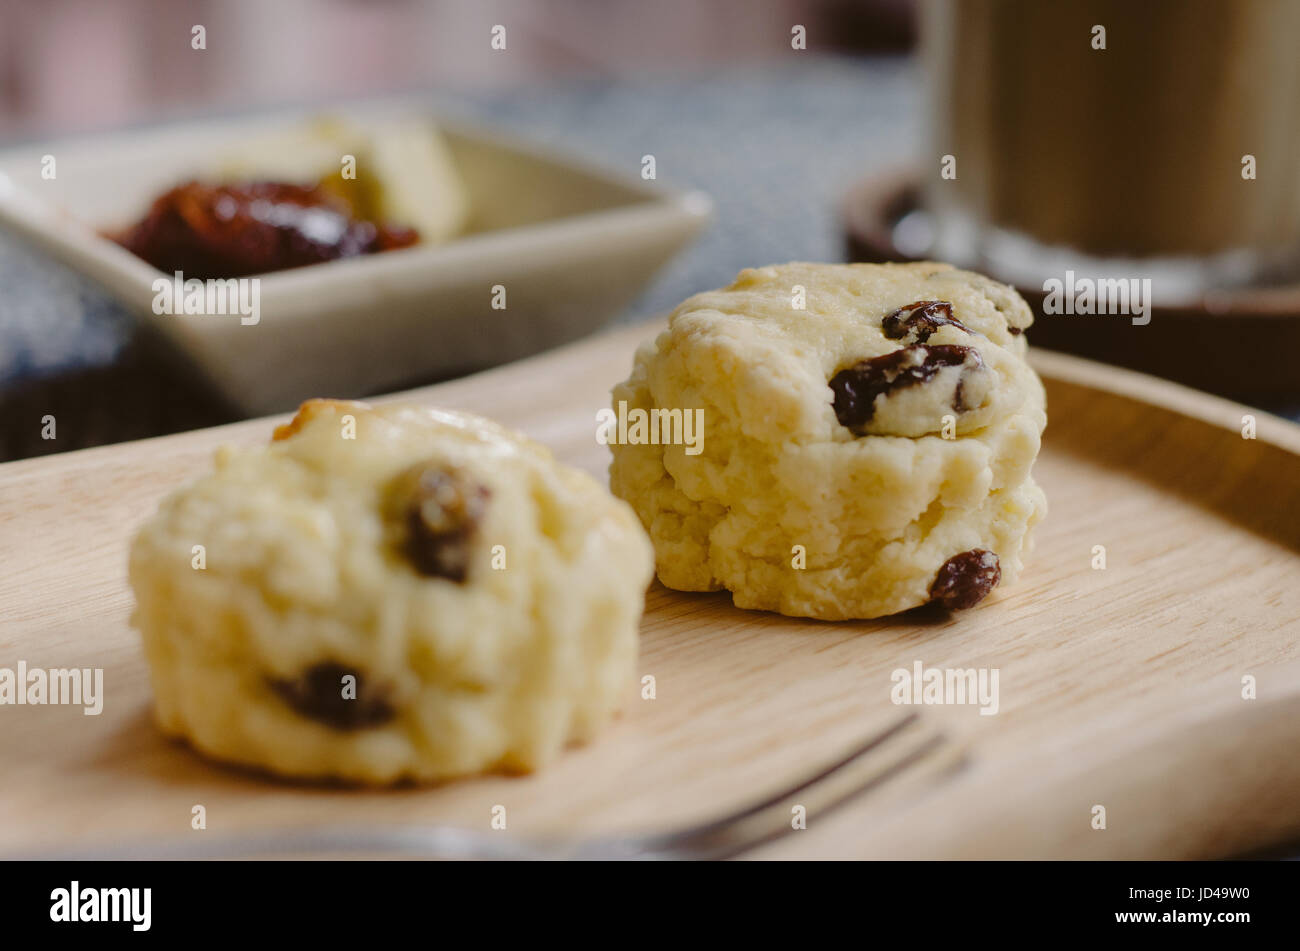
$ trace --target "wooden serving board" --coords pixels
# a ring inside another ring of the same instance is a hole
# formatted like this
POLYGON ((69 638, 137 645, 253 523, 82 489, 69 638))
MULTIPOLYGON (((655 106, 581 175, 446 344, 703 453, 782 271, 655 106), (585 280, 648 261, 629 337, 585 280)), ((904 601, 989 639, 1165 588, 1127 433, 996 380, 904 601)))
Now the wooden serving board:
MULTIPOLYGON (((218 443, 263 443, 273 419, 0 465, 0 667, 104 667, 105 707, 97 718, 68 706, 0 706, 0 855, 36 854, 272 828, 423 822, 487 829, 494 805, 507 806, 508 835, 655 829, 724 811, 831 758, 903 708, 890 704, 891 671, 914 666, 999 669, 1000 711, 983 717, 974 706, 913 707, 964 744, 968 760, 960 772, 906 780, 823 816, 754 854, 775 857, 1205 857, 1233 855, 1300 835, 1300 427, 1195 391, 1060 355, 1038 353, 1035 363, 1047 382, 1050 420, 1037 470, 1051 507, 1021 580, 969 613, 829 624, 736 610, 726 595, 683 595, 654 584, 648 594, 640 672, 656 677, 656 698, 645 701, 630 683, 626 713, 598 739, 533 777, 483 777, 437 787, 370 790, 287 783, 207 761, 152 726, 146 664, 128 619, 132 598, 124 577, 129 537, 165 492, 205 470, 218 443), (192 806, 205 807, 207 830, 191 830, 192 806), (1242 416, 1256 417, 1257 439, 1242 438, 1242 416), (1095 805, 1106 807, 1106 829, 1092 828, 1095 805), (1091 567, 1098 544, 1107 550, 1104 571, 1091 567), (1246 676, 1256 678, 1256 699, 1241 696, 1246 676)), ((654 325, 620 331, 470 378, 404 394, 401 398, 482 412, 522 429, 577 466, 603 474, 609 452, 595 440, 596 413, 654 325)), ((5 426, 40 426, 39 419, 6 419, 5 426)))

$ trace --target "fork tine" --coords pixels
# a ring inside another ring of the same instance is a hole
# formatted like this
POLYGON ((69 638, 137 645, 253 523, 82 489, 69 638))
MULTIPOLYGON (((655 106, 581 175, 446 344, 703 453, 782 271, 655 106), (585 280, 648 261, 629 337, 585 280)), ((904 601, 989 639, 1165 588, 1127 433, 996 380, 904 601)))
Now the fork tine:
MULTIPOLYGON (((923 759, 946 742, 946 737, 940 733, 931 736, 922 744, 884 769, 874 774, 866 781, 827 803, 819 806, 817 812, 819 816, 824 816, 882 785, 923 759)), ((771 827, 757 829, 749 836, 739 836, 709 849, 707 843, 688 857, 704 860, 725 860, 749 851, 783 836, 790 830, 783 824, 775 824, 771 827)), ((950 764, 949 769, 956 767, 964 762, 964 756, 950 764)))
MULTIPOLYGON (((799 780, 790 786, 749 805, 712 820, 707 820, 688 828, 642 838, 636 843, 641 850, 658 851, 679 847, 689 841, 703 839, 737 825, 743 821, 783 803, 791 797, 825 780, 879 747, 917 721, 920 715, 914 710, 869 738, 838 760, 799 780)), ((881 781, 889 776, 883 774, 881 781)))

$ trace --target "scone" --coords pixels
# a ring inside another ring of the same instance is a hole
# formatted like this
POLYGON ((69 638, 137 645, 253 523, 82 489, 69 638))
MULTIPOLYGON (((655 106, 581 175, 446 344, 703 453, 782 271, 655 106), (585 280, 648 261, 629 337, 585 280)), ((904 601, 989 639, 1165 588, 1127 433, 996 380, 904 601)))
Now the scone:
POLYGON ((557 463, 546 449, 481 417, 421 408, 316 400, 307 403, 267 448, 218 451, 215 471, 172 495, 141 529, 130 551, 130 579, 138 604, 132 620, 143 635, 160 726, 215 757, 288 775, 386 783, 401 779, 436 780, 488 770, 527 771, 543 765, 570 742, 586 740, 607 722, 633 687, 639 620, 652 570, 652 550, 633 512, 587 475, 557 463))
POLYGON ((619 418, 643 423, 623 426, 612 445, 611 488, 635 507, 655 546, 658 577, 668 587, 689 591, 730 590, 736 606, 831 620, 885 616, 936 600, 952 609, 972 607, 995 586, 1016 580, 1031 528, 1045 515, 1045 497, 1030 475, 1046 420, 1042 384, 1024 360, 1031 310, 1011 288, 944 264, 838 265, 795 263, 742 271, 731 287, 694 296, 675 309, 666 331, 637 352, 631 377, 613 390, 613 407, 619 418), (698 419, 700 431, 685 441, 677 419, 698 419))

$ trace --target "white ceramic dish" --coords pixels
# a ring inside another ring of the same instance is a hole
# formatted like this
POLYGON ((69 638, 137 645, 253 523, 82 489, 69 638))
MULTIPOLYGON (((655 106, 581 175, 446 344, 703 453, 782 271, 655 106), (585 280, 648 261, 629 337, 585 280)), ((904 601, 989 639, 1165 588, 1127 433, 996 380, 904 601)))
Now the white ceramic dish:
POLYGON ((341 116, 360 126, 418 110, 407 102, 188 123, 0 151, 0 220, 99 282, 180 349, 221 392, 250 415, 281 411, 312 395, 345 397, 384 392, 415 381, 493 366, 583 336, 609 321, 670 257, 707 225, 712 209, 706 196, 641 181, 637 174, 617 175, 461 124, 438 121, 469 193, 472 217, 466 233, 445 245, 423 246, 269 274, 260 279, 260 320, 252 325, 236 317, 155 315, 153 283, 162 273, 97 233, 136 221, 160 192, 210 165, 211 157, 321 115, 341 116), (506 288, 505 309, 492 308, 495 285, 506 288), (42 159, 55 156, 55 178, 42 178, 42 159))

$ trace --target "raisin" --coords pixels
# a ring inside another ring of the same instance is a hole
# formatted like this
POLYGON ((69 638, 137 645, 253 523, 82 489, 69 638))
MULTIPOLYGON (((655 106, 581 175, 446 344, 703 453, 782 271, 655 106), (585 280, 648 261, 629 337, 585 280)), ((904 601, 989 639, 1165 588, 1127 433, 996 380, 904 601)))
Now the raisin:
POLYGON ((946 301, 922 300, 907 304, 883 318, 882 329, 886 337, 893 339, 906 339, 909 344, 925 343, 943 325, 953 326, 969 333, 973 333, 966 326, 952 316, 952 303, 946 301))
POLYGON ((482 518, 490 493, 487 488, 472 481, 460 470, 429 465, 420 471, 405 511, 407 534, 406 554, 420 574, 464 583, 468 572, 472 540, 482 518))
MULTIPOLYGON (((838 422, 860 435, 875 415, 875 397, 930 380, 943 368, 965 366, 976 368, 983 365, 979 352, 967 346, 914 344, 880 357, 864 360, 836 374, 828 383, 834 394, 833 406, 838 422)), ((953 404, 961 403, 960 381, 953 404)), ((955 406, 959 412, 965 408, 955 406)))
POLYGON ((999 583, 1001 576, 1000 563, 997 555, 989 550, 973 549, 954 556, 946 561, 939 569, 929 591, 930 599, 951 610, 967 609, 977 604, 999 583))
MULTIPOLYGON (((964 384, 966 380, 966 374, 964 371, 959 377, 955 387, 951 406, 954 411, 959 414, 964 413, 972 408, 965 402, 964 384)), ((979 365, 979 359, 977 355, 976 365, 979 365)))
POLYGON ((358 671, 333 662, 322 662, 312 666, 294 679, 273 678, 269 680, 270 686, 294 711, 305 717, 342 731, 347 731, 379 726, 393 719, 395 712, 382 691, 377 689, 358 671), (345 696, 344 676, 355 676, 355 695, 345 696))
POLYGON ((1020 335, 1024 332, 1022 328, 1012 325, 1008 325, 1008 330, 1010 334, 1015 335, 1020 335))

